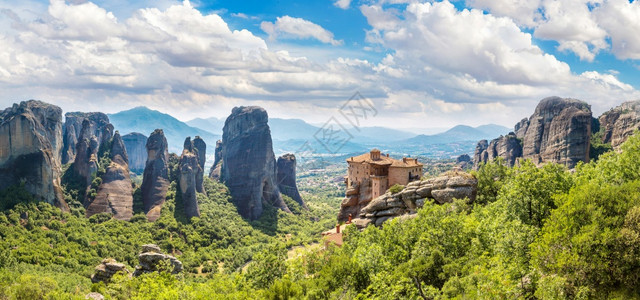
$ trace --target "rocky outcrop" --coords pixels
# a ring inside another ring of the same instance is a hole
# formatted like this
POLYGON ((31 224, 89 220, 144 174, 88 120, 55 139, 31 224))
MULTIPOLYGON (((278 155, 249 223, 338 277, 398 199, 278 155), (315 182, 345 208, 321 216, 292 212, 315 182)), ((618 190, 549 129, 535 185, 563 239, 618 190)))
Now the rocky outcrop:
POLYGON ((143 176, 143 182, 141 186, 142 198, 144 206, 144 210, 149 221, 154 221, 159 218, 162 206, 165 201, 166 195, 169 185, 168 161, 169 157, 167 141, 162 130, 157 128, 149 137, 146 144, 147 154, 147 159, 143 176))
POLYGON ((278 187, 281 193, 290 197, 295 201, 303 207, 307 207, 306 206, 298 190, 296 182, 296 158, 294 154, 284 154, 277 159, 277 177, 278 187))
POLYGON ((139 174, 143 172, 146 164, 147 158, 147 154, 146 145, 147 137, 140 133, 134 132, 122 136, 122 139, 125 145, 129 160, 129 170, 139 174))
POLYGON ((65 114, 64 134, 64 138, 62 154, 62 163, 64 164, 75 161, 77 145, 80 140, 80 138, 83 128, 83 123, 86 119, 89 123, 87 130, 94 136, 98 142, 98 147, 103 143, 109 141, 113 133, 113 126, 109 122, 108 116, 106 114, 99 112, 70 112, 65 114))
POLYGON ((416 181, 409 183, 402 191, 395 193, 388 192, 381 196, 374 199, 360 211, 359 218, 353 221, 359 227, 365 227, 371 223, 378 227, 384 222, 392 218, 410 214, 415 214, 417 209, 422 207, 426 201, 433 201, 438 204, 442 204, 451 202, 455 199, 467 199, 471 202, 475 200, 477 192, 477 179, 467 173, 459 171, 450 171, 440 176, 424 180, 416 181))
POLYGON ((253 220, 258 218, 263 212, 263 202, 284 210, 290 212, 283 200, 277 187, 276 172, 276 162, 273 150, 267 112, 261 107, 252 106, 250 107, 235 107, 230 115, 226 120, 223 130, 222 149, 222 160, 221 179, 228 187, 234 203, 243 217, 253 220))
POLYGON ((602 133, 602 143, 610 143, 614 149, 618 149, 623 142, 637 130, 640 129, 640 101, 634 101, 626 102, 606 112, 598 118, 602 133))
POLYGON ((209 177, 216 180, 219 180, 221 174, 222 164, 222 141, 218 140, 216 143, 215 151, 214 155, 214 163, 210 169, 209 177))
POLYGON ((555 97, 550 97, 542 100, 538 105, 534 113, 530 118, 521 120, 514 128, 514 132, 488 143, 484 140, 478 143, 474 157, 474 164, 477 169, 482 162, 489 161, 496 157, 502 157, 512 166, 518 157, 530 159, 537 164, 552 162, 564 165, 571 169, 580 161, 589 162, 589 154, 592 118, 589 105, 579 100, 555 97), (521 146, 518 145, 521 138, 521 146), (519 156, 520 148, 522 152, 519 156))
POLYGON ((474 154, 474 167, 477 169, 483 164, 491 161, 499 157, 503 158, 508 166, 514 166, 518 158, 522 157, 522 146, 520 141, 512 131, 511 133, 493 140, 489 143, 485 140, 480 141, 476 147, 476 151, 474 154))
POLYGON ((62 126, 62 111, 59 107, 35 100, 21 102, 0 112, 0 191, 14 185, 24 184, 25 189, 31 193, 38 201, 45 201, 53 204, 68 212, 68 207, 63 197, 60 180, 61 172, 62 126))
POLYGON ((82 124, 83 124, 78 142, 76 148, 76 153, 74 162, 72 167, 74 171, 84 185, 87 189, 91 184, 93 176, 97 173, 98 167, 98 155, 100 143, 91 129, 90 121, 85 119, 82 124))
MULTIPOLYGON (((181 156, 179 164, 180 172, 178 180, 185 212, 186 216, 189 218, 200 215, 197 199, 197 193, 198 179, 200 182, 200 186, 202 189, 202 176, 203 172, 199 160, 199 152, 195 145, 195 141, 191 141, 190 137, 187 137, 184 143, 184 149, 181 156)), ((195 140, 200 139, 197 136, 195 140)))
POLYGON ((106 168, 106 172, 101 177, 101 184, 99 185, 95 199, 90 199, 86 206, 86 212, 87 216, 99 213, 111 213, 116 219, 125 220, 129 220, 133 215, 133 190, 128 165, 128 159, 126 149, 119 133, 116 131, 111 142, 110 156, 111 162, 106 168))
POLYGON ((94 283, 102 282, 109 283, 111 279, 115 274, 119 272, 130 275, 129 271, 123 263, 119 263, 115 260, 111 258, 107 258, 102 261, 99 265, 94 268, 94 273, 91 277, 91 281, 94 283))
POLYGON ((164 254, 158 246, 153 244, 142 245, 142 252, 138 255, 139 265, 136 266, 133 276, 138 276, 147 273, 161 271, 166 271, 175 274, 182 272, 183 268, 183 263, 173 256, 164 254), (168 270, 163 270, 164 267, 168 267, 168 270))
POLYGON ((200 167, 197 171, 196 176, 196 191, 200 193, 205 193, 203 186, 204 171, 205 167, 206 157, 206 144, 203 139, 199 136, 195 136, 194 140, 192 142, 198 158, 198 163, 200 167))

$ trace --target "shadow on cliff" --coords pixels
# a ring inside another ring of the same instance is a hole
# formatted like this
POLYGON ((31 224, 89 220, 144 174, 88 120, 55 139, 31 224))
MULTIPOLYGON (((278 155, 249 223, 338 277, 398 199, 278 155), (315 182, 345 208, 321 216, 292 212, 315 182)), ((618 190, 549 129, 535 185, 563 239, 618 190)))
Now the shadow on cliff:
POLYGON ((276 236, 277 232, 278 220, 278 209, 269 203, 263 201, 263 207, 264 209, 262 215, 256 220, 248 222, 255 229, 261 231, 261 232, 270 236, 276 236))

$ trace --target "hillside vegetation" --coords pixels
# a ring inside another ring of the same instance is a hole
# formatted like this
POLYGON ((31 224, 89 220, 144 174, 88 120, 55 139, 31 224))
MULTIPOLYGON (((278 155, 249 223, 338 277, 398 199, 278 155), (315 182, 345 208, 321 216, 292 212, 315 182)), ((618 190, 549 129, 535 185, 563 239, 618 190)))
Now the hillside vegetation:
POLYGON ((175 201, 171 198, 158 222, 148 224, 141 215, 130 222, 116 221, 100 214, 88 219, 62 213, 48 204, 19 204, 0 216, 0 296, 9 299, 30 298, 82 298, 90 291, 97 291, 112 299, 467 299, 546 299, 639 298, 640 285, 640 136, 636 134, 622 146, 622 152, 607 152, 597 162, 579 164, 573 173, 554 163, 538 168, 529 161, 511 169, 499 161, 484 165, 477 173, 479 194, 475 204, 459 201, 444 205, 428 203, 411 219, 388 221, 383 228, 369 227, 361 232, 351 226, 346 229, 344 247, 326 250, 311 246, 303 255, 287 259, 287 247, 314 241, 321 230, 332 223, 332 219, 314 218, 329 212, 328 200, 312 199, 315 208, 296 216, 273 211, 257 222, 249 223, 238 217, 229 201, 224 186, 208 181, 206 186, 209 197, 201 199, 203 216, 185 224, 174 216, 175 201), (118 276, 109 284, 91 284, 88 278, 93 267, 104 257, 112 257, 131 266, 135 265, 138 245, 154 241, 165 250, 175 254, 185 263, 188 272, 177 276, 164 273, 149 274, 134 278, 118 276))

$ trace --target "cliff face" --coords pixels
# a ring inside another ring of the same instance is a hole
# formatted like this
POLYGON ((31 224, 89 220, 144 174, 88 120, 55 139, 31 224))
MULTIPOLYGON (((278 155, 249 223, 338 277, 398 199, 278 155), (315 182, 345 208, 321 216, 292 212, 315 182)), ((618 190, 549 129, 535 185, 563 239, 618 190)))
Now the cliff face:
POLYGON ((277 159, 277 177, 278 187, 281 193, 290 197, 295 201, 303 207, 307 207, 306 206, 297 188, 296 179, 296 159, 294 154, 284 154, 277 159))
POLYGON ((215 153, 214 163, 210 169, 209 177, 213 179, 218 180, 220 179, 222 164, 222 140, 217 140, 215 150, 214 155, 215 153))
POLYGON ((514 126, 515 132, 487 143, 487 141, 480 141, 477 146, 474 158, 475 169, 479 167, 479 163, 486 162, 496 157, 503 157, 512 166, 518 157, 528 158, 537 164, 548 162, 563 164, 569 168, 573 168, 580 161, 588 162, 589 156, 592 117, 589 105, 579 100, 555 97, 550 97, 542 100, 538 105, 533 115, 529 119, 524 119, 514 126), (521 151, 517 143, 518 139, 522 139, 521 151))
POLYGON ((610 110, 599 117, 600 127, 603 133, 602 142, 611 144, 614 149, 618 149, 619 147, 635 130, 640 129, 640 100, 638 101, 634 101, 626 102, 610 110))
POLYGON ((62 155, 62 163, 64 164, 75 161, 75 157, 77 152, 77 144, 80 140, 80 138, 83 128, 83 123, 86 119, 89 123, 89 128, 87 128, 91 135, 95 136, 98 143, 98 147, 111 139, 113 132, 113 126, 109 122, 108 116, 106 114, 98 112, 71 112, 65 114, 65 121, 63 129, 64 137, 62 155))
POLYGON ((99 144, 97 137, 92 133, 90 121, 85 119, 82 124, 82 128, 80 131, 80 136, 76 145, 75 158, 72 168, 76 174, 82 181, 87 188, 91 183, 93 175, 97 173, 98 167, 98 160, 99 144))
POLYGON ((199 167, 196 174, 196 191, 200 193, 205 193, 203 186, 204 171, 205 167, 204 167, 206 160, 206 144, 203 139, 196 135, 192 142, 197 156, 199 167))
MULTIPOLYGON (((184 148, 179 163, 180 173, 178 181, 180 187, 182 199, 186 216, 189 218, 200 215, 197 199, 197 193, 198 180, 200 188, 202 188, 203 172, 199 159, 199 152, 195 145, 196 143, 194 139, 192 142, 189 136, 184 143, 184 148)), ((202 140, 196 137, 196 141, 198 139, 204 144, 202 140)))
POLYGON ((69 211, 60 187, 62 136, 62 112, 60 108, 40 101, 31 100, 22 102, 0 112, 0 191, 23 182, 26 190, 33 194, 36 199, 54 204, 64 210, 69 211))
POLYGON ((476 147, 476 151, 474 154, 474 166, 480 166, 480 164, 488 162, 499 157, 504 158, 507 164, 512 167, 516 162, 518 157, 522 157, 522 146, 519 140, 514 133, 509 133, 508 135, 499 137, 499 138, 493 140, 489 143, 485 140, 480 141, 476 147))
POLYGON ((360 211, 359 218, 353 221, 359 227, 365 227, 370 224, 378 226, 389 219, 405 215, 414 215, 417 209, 422 207, 427 199, 439 204, 451 202, 455 199, 462 199, 466 198, 470 201, 474 201, 477 193, 477 179, 467 173, 461 172, 451 172, 440 176, 424 180, 416 181, 410 183, 401 191, 394 194, 388 192, 381 196, 374 199, 360 211))
POLYGON ((111 153, 110 157, 111 161, 110 165, 106 169, 106 173, 101 176, 102 182, 98 188, 96 198, 87 205, 86 210, 87 217, 99 213, 105 212, 113 214, 115 218, 122 220, 129 220, 133 215, 133 192, 132 185, 129 173, 127 152, 124 144, 117 130, 111 142, 111 153))
POLYGON ((254 106, 250 107, 235 107, 230 115, 226 120, 223 130, 222 149, 222 160, 221 179, 229 188, 233 201, 238 208, 239 213, 245 218, 256 219, 263 213, 263 202, 284 210, 290 212, 283 200, 277 186, 275 156, 273 152, 270 130, 267 124, 268 118, 267 112, 262 108, 254 106))
POLYGON ((159 218, 162 206, 165 200, 167 191, 169 186, 168 163, 169 156, 168 149, 168 145, 162 129, 156 129, 149 137, 146 144, 147 154, 147 159, 144 171, 143 181, 141 188, 144 210, 149 221, 154 221, 159 218))
POLYGON ((126 135, 122 136, 122 139, 126 148, 129 160, 129 169, 139 174, 144 170, 146 163, 147 158, 147 154, 146 145, 147 137, 143 134, 134 132, 126 135))

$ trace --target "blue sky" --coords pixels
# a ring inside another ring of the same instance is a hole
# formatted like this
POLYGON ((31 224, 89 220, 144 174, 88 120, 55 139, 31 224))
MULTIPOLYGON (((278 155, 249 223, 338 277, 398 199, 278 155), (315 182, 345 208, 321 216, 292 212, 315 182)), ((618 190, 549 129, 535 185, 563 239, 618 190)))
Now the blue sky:
POLYGON ((553 95, 580 99, 590 103, 596 116, 621 102, 640 99, 640 21, 640 3, 626 0, 481 0, 435 1, 400 0, 236 1, 143 1, 29 0, 19 2, 0 0, 0 87, 0 106, 6 107, 19 100, 37 98, 59 105, 65 110, 97 110, 112 112, 143 105, 172 114, 184 120, 196 117, 225 117, 234 105, 262 105, 272 116, 303 119, 319 124, 336 113, 336 109, 357 90, 372 101, 380 113, 370 124, 400 128, 443 127, 459 124, 475 125, 494 123, 509 126, 531 113, 540 99, 553 95))

